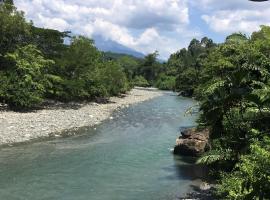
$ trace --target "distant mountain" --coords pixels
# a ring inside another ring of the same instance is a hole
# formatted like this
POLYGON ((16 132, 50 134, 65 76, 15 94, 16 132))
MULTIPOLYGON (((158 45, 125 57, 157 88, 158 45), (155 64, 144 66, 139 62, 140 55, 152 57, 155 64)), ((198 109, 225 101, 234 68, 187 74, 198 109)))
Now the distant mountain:
POLYGON ((103 55, 105 60, 118 60, 122 58, 123 57, 130 57, 128 58, 132 59, 136 61, 142 61, 143 59, 144 58, 140 58, 129 54, 117 53, 109 51, 106 52, 105 51, 103 55))
POLYGON ((145 55, 130 48, 120 44, 114 41, 110 40, 106 40, 104 39, 100 36, 94 36, 93 39, 95 40, 95 44, 98 49, 105 52, 113 52, 121 54, 126 54, 131 55, 138 58, 144 58, 145 56, 145 55))

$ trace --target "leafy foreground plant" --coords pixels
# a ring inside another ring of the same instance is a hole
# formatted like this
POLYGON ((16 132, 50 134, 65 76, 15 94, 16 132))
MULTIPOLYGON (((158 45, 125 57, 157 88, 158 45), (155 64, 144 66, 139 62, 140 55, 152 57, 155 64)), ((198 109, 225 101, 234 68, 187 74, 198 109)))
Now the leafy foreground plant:
MULTIPOLYGON (((199 121, 201 127, 207 127, 211 129, 212 149, 197 161, 199 162, 208 165, 213 169, 218 180, 218 194, 221 199, 270 199, 270 135, 270 37, 270 27, 262 26, 261 30, 252 34, 250 39, 240 34, 234 34, 228 37, 225 43, 221 44, 214 48, 209 52, 208 56, 203 59, 202 71, 198 81, 198 85, 193 88, 197 96, 201 103, 200 107, 201 113, 199 121)), ((185 72, 180 76, 185 76, 185 72)))
POLYGON ((269 199, 270 195, 270 190, 269 192, 270 184, 270 153, 269 149, 270 143, 269 141, 263 143, 263 145, 258 143, 251 145, 249 154, 241 156, 239 163, 235 167, 233 173, 229 174, 223 174, 222 177, 221 184, 218 188, 221 195, 224 194, 230 199, 258 199, 262 200, 265 199, 269 199), (268 149, 264 146, 267 145, 268 149))
POLYGON ((30 108, 42 102, 44 96, 45 90, 44 84, 45 82, 45 69, 55 62, 48 60, 43 57, 41 53, 36 47, 32 45, 26 46, 18 49, 13 53, 9 53, 4 57, 10 62, 9 67, 6 71, 1 73, 1 77, 5 80, 5 84, 0 86, 2 91, 2 99, 7 102, 11 107, 22 108, 30 108))

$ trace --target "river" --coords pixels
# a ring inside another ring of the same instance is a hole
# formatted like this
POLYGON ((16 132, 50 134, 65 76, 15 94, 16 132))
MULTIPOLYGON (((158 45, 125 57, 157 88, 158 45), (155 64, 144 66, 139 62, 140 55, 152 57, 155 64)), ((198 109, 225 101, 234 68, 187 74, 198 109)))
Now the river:
POLYGON ((7 200, 160 200, 171 200, 188 191, 192 183, 196 178, 196 169, 191 161, 187 161, 180 157, 173 156, 169 150, 173 146, 181 128, 195 125, 196 115, 188 116, 184 115, 186 109, 195 104, 193 100, 177 96, 169 92, 162 96, 130 107, 114 113, 114 118, 103 123, 94 128, 83 128, 76 136, 23 144, 7 148, 2 148, 0 154, 0 199, 7 200))

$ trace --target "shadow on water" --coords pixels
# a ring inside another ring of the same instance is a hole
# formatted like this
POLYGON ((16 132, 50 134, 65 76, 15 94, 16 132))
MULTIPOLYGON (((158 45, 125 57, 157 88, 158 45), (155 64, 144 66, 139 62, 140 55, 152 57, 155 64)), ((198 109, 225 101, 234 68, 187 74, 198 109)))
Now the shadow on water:
POLYGON ((165 177, 161 178, 163 179, 170 180, 179 180, 179 179, 188 181, 192 181, 204 179, 207 176, 208 170, 205 166, 200 165, 196 164, 196 159, 198 158, 192 157, 184 157, 173 155, 174 162, 173 165, 172 165, 168 167, 165 167, 162 169, 168 172, 173 172, 165 177))
POLYGON ((186 157, 174 156, 174 160, 176 172, 178 177, 183 179, 190 180, 204 179, 207 175, 208 171, 207 167, 197 164, 196 163, 196 158, 192 157, 186 157), (185 163, 187 164, 183 164, 183 160, 185 163))

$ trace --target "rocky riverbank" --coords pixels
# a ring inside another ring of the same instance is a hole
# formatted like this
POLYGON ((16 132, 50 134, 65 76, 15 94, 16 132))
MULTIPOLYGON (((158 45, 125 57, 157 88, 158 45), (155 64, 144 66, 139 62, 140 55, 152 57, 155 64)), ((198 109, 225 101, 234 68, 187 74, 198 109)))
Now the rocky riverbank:
POLYGON ((187 156, 199 156, 209 149, 210 148, 209 141, 209 135, 210 133, 208 129, 200 130, 196 130, 196 128, 190 128, 192 129, 187 129, 181 132, 181 136, 180 137, 176 139, 176 144, 174 148, 174 154, 177 154, 187 156))
POLYGON ((218 199, 214 196, 215 188, 216 186, 215 185, 204 182, 201 182, 203 183, 192 185, 192 187, 193 191, 188 193, 183 197, 179 197, 179 200, 214 200, 218 199))
POLYGON ((17 143, 50 136, 52 135, 59 136, 68 130, 72 130, 88 126, 94 126, 111 117, 113 111, 126 107, 130 105, 145 101, 162 95, 162 92, 154 89, 149 89, 135 88, 122 97, 114 97, 110 98, 109 103, 103 104, 93 103, 95 102, 87 103, 73 103, 67 104, 59 103, 47 106, 39 110, 28 112, 15 112, 5 109, 0 110, 0 145, 17 143))

